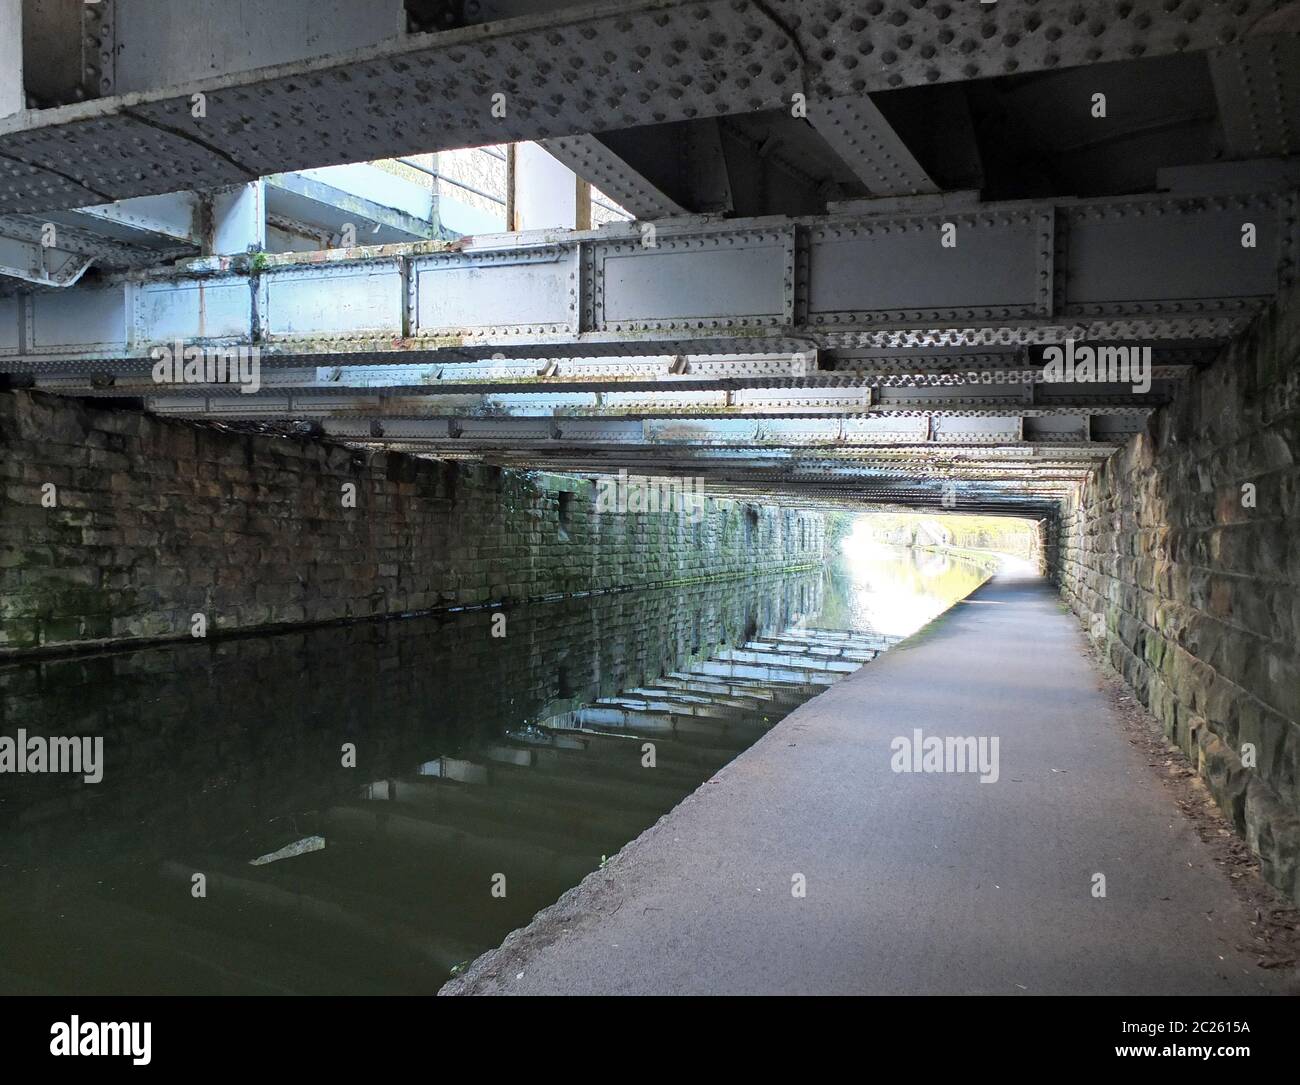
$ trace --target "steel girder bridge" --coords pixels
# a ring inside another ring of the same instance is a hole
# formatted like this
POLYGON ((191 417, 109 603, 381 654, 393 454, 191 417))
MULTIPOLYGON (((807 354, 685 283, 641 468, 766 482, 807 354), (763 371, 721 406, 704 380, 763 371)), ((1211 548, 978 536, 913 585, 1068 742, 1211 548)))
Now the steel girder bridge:
POLYGON ((651 2, 578 5, 522 1, 251 4, 236 29, 218 7, 187 0, 38 5, 0 0, 5 19, 22 18, 15 78, 0 86, 0 266, 0 369, 10 380, 70 394, 138 398, 154 411, 327 435, 357 445, 555 470, 703 475, 714 489, 794 501, 857 501, 1045 513, 1294 280, 1300 228, 1296 142, 1300 137, 1300 5, 1279 0, 997 0, 651 2), (347 205, 385 243, 267 254, 268 205, 330 208, 332 200, 289 171, 484 144, 533 140, 636 217, 629 223, 450 239, 384 207, 347 205), (263 374, 256 394, 223 384, 155 381, 155 351, 176 342, 219 350, 257 347, 263 374), (1069 343, 1150 348, 1150 381, 1050 381, 1044 353, 1069 343), (40 241, 53 221, 59 245, 40 241))

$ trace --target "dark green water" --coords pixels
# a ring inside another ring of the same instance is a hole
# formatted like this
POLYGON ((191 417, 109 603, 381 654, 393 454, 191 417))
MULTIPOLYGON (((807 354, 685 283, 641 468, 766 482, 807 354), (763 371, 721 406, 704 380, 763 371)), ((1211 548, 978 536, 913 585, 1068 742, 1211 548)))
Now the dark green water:
POLYGON ((813 573, 665 590, 601 595, 508 611, 505 638, 493 637, 490 612, 371 623, 0 668, 0 734, 103 736, 103 781, 92 785, 70 774, 0 774, 0 993, 425 993, 437 991, 454 966, 497 944, 657 819, 824 684, 819 663, 772 669, 814 635, 818 643, 863 645, 906 634, 974 588, 986 574, 966 562, 899 551, 813 573), (625 725, 592 723, 621 712, 625 725), (653 743, 654 767, 646 767, 646 741, 653 743))

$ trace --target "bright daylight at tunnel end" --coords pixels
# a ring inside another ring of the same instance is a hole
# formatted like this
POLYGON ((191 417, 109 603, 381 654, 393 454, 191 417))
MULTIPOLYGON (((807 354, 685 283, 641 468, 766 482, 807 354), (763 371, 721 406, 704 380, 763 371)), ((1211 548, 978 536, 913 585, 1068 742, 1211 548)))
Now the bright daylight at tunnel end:
POLYGON ((0 0, 0 990, 15 1069, 284 1068, 370 1069, 392 1035, 476 1023, 482 996, 587 997, 585 1013, 626 1021, 613 996, 866 996, 872 1028, 941 1062, 975 1047, 1007 1066, 1207 1062, 1286 1059, 1300 968, 1300 1, 1291 0, 214 0, 0 0), (331 1037, 261 1052, 211 1037, 260 1037, 331 1037))

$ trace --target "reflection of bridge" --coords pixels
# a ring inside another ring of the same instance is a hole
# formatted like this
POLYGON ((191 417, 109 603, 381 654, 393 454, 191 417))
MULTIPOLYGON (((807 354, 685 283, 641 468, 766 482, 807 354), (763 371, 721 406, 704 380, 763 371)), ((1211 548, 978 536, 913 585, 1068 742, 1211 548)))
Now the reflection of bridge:
MULTIPOLYGON (((688 668, 488 742, 425 762, 417 773, 388 776, 364 786, 357 798, 294 818, 297 833, 318 832, 319 846, 280 848, 281 859, 239 862, 227 852, 197 851, 157 865, 164 892, 136 885, 126 911, 118 901, 95 905, 115 923, 129 922, 129 908, 147 908, 154 936, 137 950, 164 963, 166 938, 184 947, 193 983, 202 989, 289 991, 435 990, 456 967, 491 946, 481 936, 504 920, 485 921, 481 897, 496 871, 509 871, 508 893, 497 902, 509 922, 521 924, 596 867, 798 706, 876 657, 894 639, 867 634, 798 628, 716 651, 688 668), (175 893, 184 901, 196 870, 204 873, 208 894, 226 904, 197 914, 164 903, 175 893), (273 942, 251 951, 242 941, 251 925, 276 931, 273 942), (381 868, 375 887, 357 887, 357 868, 381 868), (654 742, 653 771, 648 771, 642 741, 654 742)), ((278 836, 245 847, 271 847, 278 836)))
POLYGON ((726 733, 728 720, 751 722, 757 717, 772 724, 793 708, 876 657, 898 638, 858 632, 799 628, 749 641, 735 648, 723 648, 680 671, 670 671, 651 684, 634 687, 541 723, 547 730, 624 731, 640 736, 726 733))

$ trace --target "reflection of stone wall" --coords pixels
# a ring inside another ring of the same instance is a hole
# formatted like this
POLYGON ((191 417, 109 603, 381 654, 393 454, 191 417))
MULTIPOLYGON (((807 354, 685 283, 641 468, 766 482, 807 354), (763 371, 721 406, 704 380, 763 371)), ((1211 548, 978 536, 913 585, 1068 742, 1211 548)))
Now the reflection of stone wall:
POLYGON ((0 651, 73 643, 190 636, 194 614, 205 614, 209 633, 526 599, 600 589, 653 586, 711 576, 737 576, 822 561, 822 519, 815 513, 710 499, 699 523, 689 513, 597 513, 594 485, 581 479, 359 452, 328 443, 243 434, 37 394, 0 392, 0 467, 5 483, 0 515, 0 651), (43 485, 57 487, 57 507, 42 506, 43 485), (348 486, 355 487, 355 508, 343 504, 348 486))
POLYGON ((1218 801, 1259 854, 1268 879, 1300 898, 1300 523, 1300 299, 1294 291, 1286 303, 1209 369, 1190 381, 1175 403, 1155 414, 1151 427, 1101 466, 1066 509, 1060 527, 1058 576, 1064 596, 1087 622, 1110 660, 1163 725, 1167 736, 1197 761, 1218 801), (1242 763, 1245 743, 1253 748, 1258 762, 1253 770, 1242 763))
POLYGON ((93 786, 69 776, 0 774, 0 804, 12 821, 0 840, 0 868, 11 871, 52 856, 69 863, 79 851, 123 861, 132 850, 204 851, 274 817, 316 810, 372 781, 410 772, 427 759, 460 754, 511 729, 655 678, 758 633, 783 628, 822 607, 822 574, 816 572, 584 597, 518 608, 508 614, 505 638, 492 637, 492 615, 485 611, 312 629, 0 668, 0 734, 104 735, 104 779, 93 786), (339 749, 345 741, 357 745, 357 769, 342 768, 339 749))

